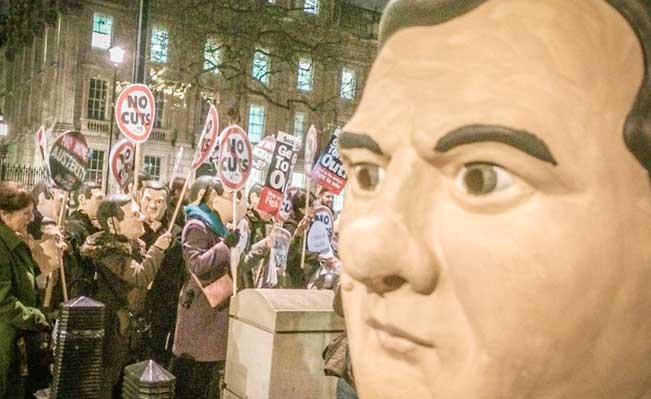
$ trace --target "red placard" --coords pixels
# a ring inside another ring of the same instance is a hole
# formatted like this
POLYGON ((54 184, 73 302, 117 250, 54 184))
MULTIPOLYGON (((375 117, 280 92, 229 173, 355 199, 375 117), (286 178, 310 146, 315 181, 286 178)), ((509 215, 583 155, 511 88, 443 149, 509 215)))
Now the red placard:
POLYGON ((197 149, 192 164, 192 168, 195 169, 199 168, 212 153, 218 141, 219 133, 219 117, 216 108, 211 104, 206 118, 197 149))
POLYGON ((218 171, 220 179, 225 187, 232 191, 238 191, 244 187, 251 172, 252 150, 247 134, 239 125, 232 125, 224 129, 220 136, 219 154, 218 161, 219 166, 218 171))
POLYGON ((156 113, 156 106, 154 98, 150 90, 146 85, 140 84, 131 84, 124 89, 117 98, 115 106, 115 117, 120 131, 128 138, 136 143, 143 143, 148 139, 152 131, 156 113))

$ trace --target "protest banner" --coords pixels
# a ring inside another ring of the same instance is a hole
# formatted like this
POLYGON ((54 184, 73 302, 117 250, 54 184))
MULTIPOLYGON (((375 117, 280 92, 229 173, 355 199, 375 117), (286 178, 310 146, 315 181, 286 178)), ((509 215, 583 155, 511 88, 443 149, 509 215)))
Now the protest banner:
POLYGON ((284 222, 288 220, 293 210, 293 206, 291 200, 292 196, 303 189, 296 187, 289 187, 283 195, 283 199, 281 204, 276 215, 276 220, 279 222, 284 222))
POLYGON ((334 231, 334 216, 331 210, 326 206, 319 206, 314 209, 313 223, 318 222, 323 223, 326 229, 328 234, 329 240, 332 240, 334 231))
POLYGON ((55 185, 65 191, 69 192, 77 190, 84 181, 89 163, 89 150, 84 136, 79 131, 67 131, 58 138, 53 145, 49 155, 49 165, 51 173, 51 178, 55 185))
MULTIPOLYGON (((210 109, 205 121, 199 141, 200 145, 197 149, 190 169, 184 183, 180 196, 180 198, 184 198, 193 173, 213 152, 215 147, 219 141, 219 116, 215 107, 211 104, 210 109), (195 162, 200 158, 202 162, 195 162)), ((168 226, 168 232, 172 232, 177 216, 184 201, 178 201, 178 202, 168 226)))
POLYGON ((276 140, 274 136, 267 136, 255 145, 253 149, 253 160, 252 167, 257 170, 264 170, 268 167, 271 162, 276 143, 276 140))
MULTIPOLYGON (((58 187, 66 192, 57 224, 60 228, 63 225, 69 193, 80 188, 85 179, 86 173, 89 166, 89 150, 85 137, 79 131, 66 131, 55 141, 49 154, 49 165, 52 182, 58 187)), ((60 269, 64 299, 67 302, 68 296, 63 262, 60 269)), ((45 291, 51 293, 53 281, 50 275, 48 286, 45 291)))
POLYGON ((316 182, 321 185, 327 190, 337 195, 342 192, 347 180, 345 169, 340 159, 337 147, 338 139, 341 129, 337 129, 334 133, 325 149, 322 153, 312 171, 312 179, 316 182))
POLYGON ((146 141, 151 133, 154 124, 156 111, 156 105, 153 95, 148 87, 142 84, 132 84, 124 88, 118 97, 115 104, 115 117, 120 131, 129 139, 135 143, 142 143, 146 141))
POLYGON ((258 205, 257 209, 268 213, 272 215, 276 214, 282 202, 282 195, 289 182, 290 174, 292 166, 296 159, 296 153, 294 150, 294 137, 278 131, 276 139, 276 144, 265 180, 258 205))
MULTIPOLYGON (((307 216, 309 208, 311 187, 311 175, 314 159, 317 149, 317 132, 315 126, 311 125, 306 136, 304 154, 304 173, 306 180, 306 191, 308 194, 306 198, 305 213, 307 216)), ((304 267, 305 256, 307 241, 307 230, 303 236, 303 241, 301 257, 301 268, 304 267)))
POLYGON ((307 234, 307 251, 313 253, 317 253, 322 254, 331 251, 331 245, 326 226, 320 221, 315 221, 311 226, 307 234))
POLYGON ((223 185, 230 191, 236 192, 243 188, 246 183, 251 171, 252 149, 246 132, 239 126, 235 125, 231 125, 223 130, 220 136, 219 166, 218 173, 223 185))
POLYGON ((156 106, 155 101, 150 89, 146 85, 140 84, 131 84, 124 88, 116 100, 115 105, 115 117, 119 129, 127 138, 136 143, 134 156, 135 162, 133 184, 134 190, 137 190, 140 165, 140 144, 146 142, 152 131, 155 120, 156 112, 156 106))
POLYGON ((111 173, 122 190, 126 187, 133 172, 135 161, 135 147, 133 143, 127 139, 123 139, 116 143, 111 151, 110 164, 111 173))
MULTIPOLYGON (((232 125, 224 129, 220 136, 218 164, 218 172, 220 180, 226 189, 232 192, 233 219, 234 223, 238 220, 237 211, 237 192, 245 186, 251 171, 252 149, 246 132, 239 125, 232 125)), ((233 293, 237 294, 237 286, 239 257, 236 251, 231 251, 231 267, 233 278, 233 293)))
POLYGON ((305 174, 308 179, 311 174, 318 143, 317 142, 317 132, 315 126, 311 125, 306 136, 305 143, 304 156, 305 174))
POLYGON ((207 115, 194 158, 192 164, 192 169, 198 169, 211 154, 217 142, 219 135, 219 130, 218 114, 216 108, 211 104, 207 115))

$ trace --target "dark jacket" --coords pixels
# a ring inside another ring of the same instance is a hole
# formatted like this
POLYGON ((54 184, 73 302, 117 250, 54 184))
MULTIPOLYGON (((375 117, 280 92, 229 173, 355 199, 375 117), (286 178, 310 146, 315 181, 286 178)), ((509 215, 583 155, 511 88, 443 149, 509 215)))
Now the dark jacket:
MULTIPOLYGON (((184 263, 181 245, 181 229, 176 226, 172 230, 173 240, 170 246, 166 251, 160 268, 146 296, 144 315, 150 325, 150 332, 146 338, 142 361, 151 358, 162 364, 167 364, 169 360, 168 351, 171 352, 171 345, 174 334, 174 329, 176 322, 178 300, 179 294, 187 276, 184 263)), ((167 222, 156 233, 146 224, 146 232, 143 238, 148 248, 154 244, 157 238, 167 231, 167 222)))
POLYGON ((66 237, 69 248, 66 254, 65 259, 67 278, 67 285, 69 293, 69 298, 75 298, 81 296, 94 297, 96 288, 95 283, 95 268, 93 262, 87 258, 82 256, 80 252, 82 246, 85 242, 87 237, 100 231, 92 224, 89 216, 77 210, 70 214, 67 220, 66 229, 66 237))
POLYGON ((134 330, 129 328, 129 322, 134 323, 143 312, 146 289, 153 280, 160 267, 164 254, 159 248, 152 247, 145 253, 145 244, 140 240, 135 241, 119 236, 103 232, 99 232, 88 237, 81 249, 81 255, 90 259, 94 264, 98 274, 96 299, 105 305, 105 324, 103 386, 104 397, 109 398, 111 389, 118 381, 121 369, 136 357, 138 348, 132 348, 135 336, 134 330))
POLYGON ((259 214, 254 210, 249 210, 246 217, 251 227, 250 237, 239 265, 239 279, 242 283, 240 288, 255 288, 259 276, 263 270, 259 269, 268 261, 269 249, 264 241, 271 227, 271 222, 266 222, 260 218, 259 214))
POLYGON ((35 284, 35 275, 36 265, 26 244, 2 222, 0 222, 0 398, 13 398, 17 390, 17 372, 16 343, 21 329, 35 331, 49 328, 45 315, 39 309, 39 301, 35 284))

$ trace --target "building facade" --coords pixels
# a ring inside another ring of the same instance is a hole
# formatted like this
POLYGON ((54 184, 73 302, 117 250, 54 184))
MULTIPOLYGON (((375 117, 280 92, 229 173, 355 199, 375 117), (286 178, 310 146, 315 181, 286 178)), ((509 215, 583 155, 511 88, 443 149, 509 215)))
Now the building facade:
MULTIPOLYGON (((332 62, 323 62, 308 55, 294 57, 295 68, 287 67, 287 58, 282 64, 274 59, 277 45, 268 43, 234 55, 247 71, 248 76, 236 86, 228 78, 224 58, 229 56, 227 43, 236 43, 239 37, 231 32, 221 36, 213 34, 215 29, 206 22, 206 36, 189 35, 184 27, 152 11, 149 18, 146 56, 146 84, 153 88, 158 109, 151 138, 142 146, 141 163, 146 171, 164 181, 170 178, 175 158, 184 147, 179 174, 187 174, 209 103, 213 103, 219 111, 222 128, 231 123, 237 123, 248 130, 252 144, 277 131, 283 131, 302 137, 312 123, 320 133, 319 142, 324 146, 335 127, 344 125, 355 109, 371 64, 377 50, 377 31, 380 11, 349 0, 269 0, 256 2, 260 6, 277 8, 285 13, 282 20, 288 27, 299 26, 334 43, 329 50, 337 55, 332 62)), ((15 164, 42 165, 34 135, 40 126, 45 126, 50 144, 64 131, 74 129, 84 133, 92 153, 88 179, 105 181, 113 101, 122 87, 132 82, 137 33, 137 2, 122 0, 104 1, 88 0, 78 13, 60 16, 56 25, 49 27, 27 47, 8 57, 0 57, 0 109, 8 126, 8 136, 3 139, 8 146, 7 161, 15 164), (125 51, 123 62, 116 65, 110 61, 108 50, 117 46, 125 51)), ((295 168, 295 185, 303 184, 301 162, 295 168)), ((121 136, 114 125, 113 144, 121 136)), ((287 43, 278 43, 278 49, 286 47, 287 43)), ((193 26, 193 33, 202 30, 193 26)))

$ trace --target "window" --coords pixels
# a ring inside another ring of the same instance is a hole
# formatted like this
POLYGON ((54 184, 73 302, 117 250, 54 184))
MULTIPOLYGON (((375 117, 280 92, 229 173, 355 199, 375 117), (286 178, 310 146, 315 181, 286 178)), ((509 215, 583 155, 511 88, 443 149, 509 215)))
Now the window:
POLYGON ((305 177, 304 173, 300 172, 296 172, 292 173, 291 187, 296 187, 305 188, 305 177))
POLYGON ((89 166, 87 170, 86 181, 93 181, 101 184, 103 175, 104 165, 104 157, 105 151, 90 149, 89 154, 89 166))
POLYGON ((147 173, 155 180, 160 180, 161 162, 161 158, 153 156, 144 156, 144 165, 143 170, 147 173))
POLYGON ((256 143, 260 141, 264 136, 265 114, 265 110, 264 106, 257 105, 251 104, 249 109, 248 128, 249 139, 251 143, 256 143))
POLYGON ((270 63, 269 57, 266 53, 266 50, 260 49, 255 52, 253 57, 252 78, 260 82, 265 85, 268 85, 269 81, 270 63))
POLYGON ((311 91, 313 84, 313 63, 311 59, 307 58, 300 58, 298 65, 298 71, 297 73, 298 77, 297 88, 302 91, 311 91))
POLYGON ((165 103, 164 98, 164 92, 160 90, 153 92, 156 107, 156 111, 154 123, 154 128, 158 129, 162 128, 163 124, 164 107, 165 103))
POLYGON ((301 142, 305 134, 306 122, 306 112, 297 112, 294 114, 293 127, 293 132, 294 136, 301 138, 301 142))
POLYGON ((167 63, 168 59, 168 49, 169 41, 168 32, 166 29, 158 27, 153 27, 152 32, 150 54, 151 61, 158 63, 167 63))
POLYGON ((355 96, 356 86, 356 80, 355 71, 344 67, 342 70, 341 76, 340 97, 346 100, 354 100, 355 96))
POLYGON ((213 38, 208 38, 205 45, 204 50, 204 70, 216 74, 220 72, 218 68, 221 62, 221 43, 217 39, 213 38))
POLYGON ((107 81, 98 79, 90 79, 89 92, 87 106, 87 119, 98 120, 106 120, 107 91, 107 81))
POLYGON ((304 0, 304 12, 307 13, 317 15, 319 10, 319 1, 317 0, 304 0))
POLYGON ((98 13, 95 13, 93 17, 93 23, 91 43, 91 47, 100 49, 107 50, 111 47, 112 29, 113 18, 110 16, 98 13))

